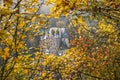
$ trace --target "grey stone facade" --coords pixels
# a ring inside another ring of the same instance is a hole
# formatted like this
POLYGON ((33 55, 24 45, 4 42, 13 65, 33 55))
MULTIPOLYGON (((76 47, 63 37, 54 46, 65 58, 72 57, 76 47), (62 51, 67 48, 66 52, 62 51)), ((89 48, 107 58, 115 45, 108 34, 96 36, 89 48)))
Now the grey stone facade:
POLYGON ((42 36, 41 35, 40 46, 41 52, 46 53, 44 54, 49 54, 62 55, 64 51, 65 50, 69 48, 69 38, 66 32, 66 29, 64 28, 57 28, 53 27, 55 28, 51 28, 47 31, 49 32, 46 32, 46 34, 42 36))

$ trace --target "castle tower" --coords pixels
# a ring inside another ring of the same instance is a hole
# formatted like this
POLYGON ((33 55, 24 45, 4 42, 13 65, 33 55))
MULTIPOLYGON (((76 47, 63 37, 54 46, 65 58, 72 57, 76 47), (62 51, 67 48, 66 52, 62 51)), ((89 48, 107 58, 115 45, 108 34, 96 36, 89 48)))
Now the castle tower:
POLYGON ((59 51, 60 53, 63 52, 59 50, 64 50, 68 48, 69 46, 69 40, 67 35, 66 37, 65 28, 60 28, 52 27, 48 30, 49 31, 45 33, 45 35, 41 37, 40 46, 41 50, 43 53, 52 54, 59 55, 59 51), (64 48, 59 48, 62 46, 64 48))

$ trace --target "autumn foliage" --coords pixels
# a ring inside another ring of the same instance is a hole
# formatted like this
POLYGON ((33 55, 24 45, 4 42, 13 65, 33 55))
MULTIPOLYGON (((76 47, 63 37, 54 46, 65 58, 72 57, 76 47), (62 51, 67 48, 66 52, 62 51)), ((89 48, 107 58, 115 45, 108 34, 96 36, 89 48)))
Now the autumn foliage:
POLYGON ((120 0, 58 0, 47 0, 46 2, 43 0, 0 0, 0 11, 0 80, 119 80, 120 78, 120 22, 120 0), (40 31, 41 28, 45 30, 49 27, 49 18, 58 18, 62 16, 69 18, 69 23, 67 26, 70 36, 70 48, 66 50, 62 56, 58 56, 51 54, 45 54, 40 51, 40 47, 35 39, 45 33, 40 31), (43 4, 46 4, 47 6, 52 5, 50 9, 51 12, 48 14, 43 14, 39 13, 39 10, 43 4))

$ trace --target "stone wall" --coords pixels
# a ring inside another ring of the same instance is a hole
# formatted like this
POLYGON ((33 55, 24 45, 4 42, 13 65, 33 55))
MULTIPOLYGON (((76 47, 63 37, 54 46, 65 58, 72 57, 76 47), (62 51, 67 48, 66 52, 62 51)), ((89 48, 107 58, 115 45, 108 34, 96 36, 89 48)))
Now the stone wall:
POLYGON ((40 41, 40 46, 41 52, 48 54, 53 54, 58 55, 59 48, 61 40, 60 42, 60 38, 48 38, 40 41))

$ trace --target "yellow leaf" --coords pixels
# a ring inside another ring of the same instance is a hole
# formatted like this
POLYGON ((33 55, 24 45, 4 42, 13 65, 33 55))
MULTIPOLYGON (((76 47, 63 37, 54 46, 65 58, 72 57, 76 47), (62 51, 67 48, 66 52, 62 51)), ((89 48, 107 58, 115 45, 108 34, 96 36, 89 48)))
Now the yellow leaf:
POLYGON ((13 3, 12 0, 4 0, 5 6, 6 6, 10 7, 12 4, 13 3))
POLYGON ((9 52, 10 49, 7 47, 3 50, 6 52, 9 52))
POLYGON ((4 7, 0 6, 0 14, 3 15, 7 15, 11 14, 12 11, 7 8, 9 7, 4 7))
POLYGON ((66 12, 64 14, 66 17, 70 14, 66 12))
POLYGON ((7 46, 4 50, 4 54, 2 56, 4 60, 8 59, 6 58, 9 57, 9 50, 10 50, 7 46))
POLYGON ((48 16, 47 14, 47 18, 51 18, 53 16, 49 14, 48 16))
POLYGON ((37 10, 37 8, 26 8, 27 11, 32 12, 36 12, 37 10))
POLYGON ((5 61, 7 59, 6 55, 2 55, 2 57, 5 61))
POLYGON ((25 23, 22 19, 19 24, 19 28, 24 28, 22 27, 26 24, 25 23))
POLYGON ((33 22, 35 21, 37 17, 35 15, 32 19, 32 23, 33 22))
POLYGON ((50 9, 50 13, 51 12, 56 10, 56 7, 51 7, 50 9))
POLYGON ((60 14, 58 14, 58 13, 54 15, 56 17, 54 18, 59 18, 60 14))
POLYGON ((46 76, 46 72, 44 70, 42 73, 42 77, 45 77, 46 76))
POLYGON ((21 39, 25 39, 26 37, 26 35, 22 35, 21 39))

